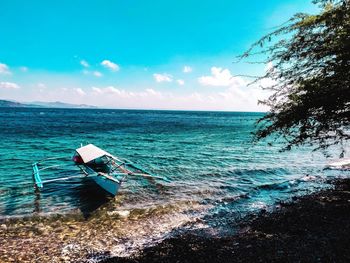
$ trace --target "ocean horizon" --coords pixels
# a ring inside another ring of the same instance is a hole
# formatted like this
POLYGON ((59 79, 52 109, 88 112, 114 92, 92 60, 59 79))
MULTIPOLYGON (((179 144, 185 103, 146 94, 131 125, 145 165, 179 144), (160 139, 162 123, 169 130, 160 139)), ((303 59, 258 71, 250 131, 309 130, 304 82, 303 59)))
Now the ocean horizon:
MULTIPOLYGON (((227 112, 236 113, 234 112, 241 113, 267 113, 267 111, 251 111, 229 110, 215 110, 195 109, 178 109, 156 108, 125 108, 111 107, 107 107, 91 105, 85 105, 93 107, 91 108, 67 107, 64 108, 56 107, 45 106, 35 107, 36 105, 35 103, 34 106, 29 106, 33 103, 31 102, 26 102, 22 101, 18 103, 22 103, 27 105, 29 105, 24 108, 52 109, 56 109, 85 110, 94 110, 98 109, 107 110, 120 110, 141 111, 164 111, 195 112, 227 112)), ((15 108, 19 108, 17 107, 9 107, 5 106, 5 107, 0 106, 0 109, 15 108)), ((70 104, 74 106, 80 106, 75 104, 70 104)), ((44 102, 47 103, 57 103, 55 102, 44 102)), ((60 103, 65 104, 67 103, 62 102, 58 102, 60 103)), ((11 102, 15 102, 17 101, 13 101, 11 102)))

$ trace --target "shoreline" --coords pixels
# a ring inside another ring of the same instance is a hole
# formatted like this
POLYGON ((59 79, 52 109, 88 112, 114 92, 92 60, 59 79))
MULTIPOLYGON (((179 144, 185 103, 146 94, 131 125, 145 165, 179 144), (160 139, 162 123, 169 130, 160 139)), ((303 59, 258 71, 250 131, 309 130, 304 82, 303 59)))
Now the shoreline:
POLYGON ((350 262, 350 178, 338 179, 333 181, 334 189, 328 189, 305 196, 293 198, 292 202, 278 204, 276 210, 270 213, 263 211, 259 214, 250 216, 240 224, 238 233, 230 236, 220 237, 207 237, 190 232, 179 235, 165 240, 155 246, 146 248, 137 256, 128 258, 116 257, 100 261, 102 263, 120 262, 125 263, 148 262, 274 262, 284 260, 291 262, 350 262))
MULTIPOLYGON (((226 234, 222 235, 217 233, 213 227, 202 229, 183 229, 179 231, 174 227, 171 235, 151 246, 136 250, 127 257, 115 257, 113 250, 121 245, 129 250, 124 230, 128 230, 135 234, 141 229, 132 226, 133 218, 142 221, 144 226, 155 223, 147 220, 147 216, 140 218, 138 214, 130 214, 127 219, 117 214, 110 215, 108 206, 101 208, 97 213, 86 219, 81 215, 77 215, 70 217, 59 215, 51 217, 33 217, 4 220, 0 220, 0 262, 83 262, 99 262, 103 263, 118 262, 132 263, 141 262, 271 262, 285 260, 292 262, 350 262, 350 178, 341 178, 328 181, 334 187, 300 197, 294 197, 288 202, 276 203, 271 209, 263 210, 256 214, 249 214, 238 221, 229 221, 225 226, 226 234)), ((161 210, 156 224, 163 225, 169 224, 169 218, 161 210)))

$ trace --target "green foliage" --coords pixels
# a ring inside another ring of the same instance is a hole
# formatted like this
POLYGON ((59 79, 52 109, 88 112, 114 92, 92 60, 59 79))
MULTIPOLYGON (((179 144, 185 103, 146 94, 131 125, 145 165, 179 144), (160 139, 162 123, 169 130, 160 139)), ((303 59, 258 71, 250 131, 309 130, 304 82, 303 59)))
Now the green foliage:
POLYGON ((267 78, 273 80, 275 84, 268 88, 274 92, 267 100, 260 102, 270 107, 268 114, 258 121, 255 135, 257 140, 267 137, 277 138, 282 137, 287 141, 286 149, 303 144, 315 145, 316 149, 328 147, 333 144, 344 144, 350 137, 349 129, 350 125, 350 20, 350 5, 349 0, 328 1, 324 0, 312 1, 320 6, 322 11, 318 14, 312 15, 301 13, 297 14, 273 32, 263 37, 239 58, 244 59, 258 55, 264 55, 268 58, 265 62, 273 62, 274 68, 270 70, 263 76, 256 78, 254 82, 267 78))

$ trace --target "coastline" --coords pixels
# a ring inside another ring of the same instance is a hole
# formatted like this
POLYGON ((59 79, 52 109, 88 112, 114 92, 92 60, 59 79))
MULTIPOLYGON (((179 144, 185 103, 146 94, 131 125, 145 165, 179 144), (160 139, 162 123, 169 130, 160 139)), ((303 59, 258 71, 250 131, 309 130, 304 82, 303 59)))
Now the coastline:
POLYGON ((334 189, 325 190, 309 195, 296 198, 290 203, 281 203, 277 205, 275 211, 269 213, 262 211, 259 215, 251 216, 239 225, 239 232, 231 236, 221 237, 206 237, 190 232, 167 239, 153 247, 146 248, 137 256, 130 258, 120 258, 116 257, 101 261, 105 263, 120 262, 125 263, 148 262, 275 262, 285 260, 289 262, 350 262, 350 178, 333 180, 334 189))
MULTIPOLYGON (((350 178, 345 179, 335 179, 330 182, 335 187, 300 197, 294 197, 292 202, 277 203, 270 213, 264 210, 257 214, 252 214, 244 218, 237 224, 232 225, 232 230, 225 235, 208 235, 205 231, 191 230, 179 231, 151 247, 147 247, 129 257, 114 257, 107 247, 110 242, 123 241, 123 230, 126 226, 126 221, 117 216, 104 215, 101 220, 101 214, 94 215, 87 220, 78 215, 74 217, 68 217, 57 215, 53 217, 34 217, 0 221, 0 262, 98 262, 105 263, 120 262, 124 263, 149 262, 273 262, 285 260, 289 262, 350 262, 350 178)), ((158 224, 166 224, 166 216, 163 221, 159 221, 158 224)))

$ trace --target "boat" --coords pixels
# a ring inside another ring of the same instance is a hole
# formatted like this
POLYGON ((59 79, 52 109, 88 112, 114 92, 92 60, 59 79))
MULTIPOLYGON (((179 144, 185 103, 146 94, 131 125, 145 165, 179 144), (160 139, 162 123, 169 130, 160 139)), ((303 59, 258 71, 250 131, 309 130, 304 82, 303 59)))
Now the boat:
POLYGON ((127 176, 141 176, 150 179, 161 179, 166 180, 166 178, 155 176, 128 160, 113 155, 92 144, 89 144, 76 149, 71 160, 72 164, 80 169, 81 173, 80 175, 66 176, 42 181, 40 172, 44 170, 60 168, 60 165, 45 165, 45 163, 53 160, 68 159, 65 157, 47 158, 32 164, 33 172, 33 177, 35 188, 39 190, 43 188, 45 184, 53 182, 67 180, 78 177, 81 178, 89 176, 94 180, 97 185, 113 196, 117 195, 119 189, 122 183, 127 180, 127 176))
POLYGON ((346 158, 342 159, 339 160, 335 161, 334 161, 330 163, 326 166, 326 169, 343 170, 350 170, 350 158, 346 158))

